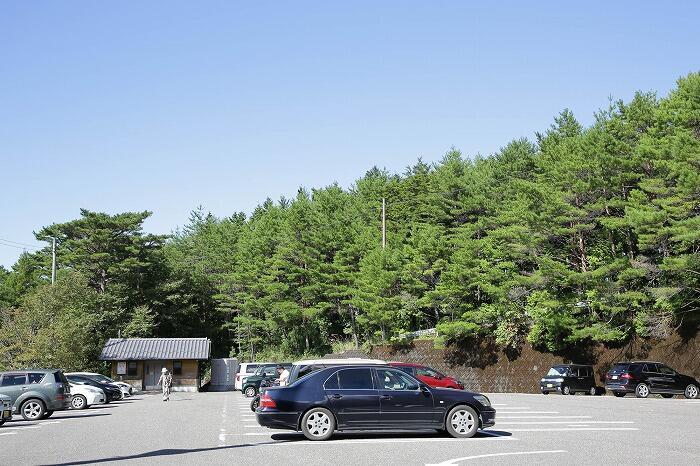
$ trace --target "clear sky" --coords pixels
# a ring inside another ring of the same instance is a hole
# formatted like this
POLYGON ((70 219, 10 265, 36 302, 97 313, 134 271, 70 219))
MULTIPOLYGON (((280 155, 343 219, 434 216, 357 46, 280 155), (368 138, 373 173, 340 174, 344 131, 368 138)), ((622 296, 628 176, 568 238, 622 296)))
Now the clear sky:
MULTIPOLYGON (((326 1, 119 2, 3 0, 0 4, 0 239, 35 244, 33 233, 45 225, 77 218, 80 207, 112 213, 135 210, 154 210, 145 227, 153 233, 167 233, 186 222, 189 212, 199 204, 220 216, 252 209, 267 197, 293 196, 299 186, 318 187, 337 182, 346 188, 374 165, 400 172, 421 157, 427 162, 437 161, 453 145, 468 155, 492 153, 509 140, 543 130, 563 107, 570 107, 583 123, 591 123, 593 112, 607 105, 609 97, 629 99, 636 90, 655 90, 664 96, 679 76, 700 69, 700 2, 622 2, 326 1)), ((0 263, 10 267, 22 250, 0 244, 0 263)))

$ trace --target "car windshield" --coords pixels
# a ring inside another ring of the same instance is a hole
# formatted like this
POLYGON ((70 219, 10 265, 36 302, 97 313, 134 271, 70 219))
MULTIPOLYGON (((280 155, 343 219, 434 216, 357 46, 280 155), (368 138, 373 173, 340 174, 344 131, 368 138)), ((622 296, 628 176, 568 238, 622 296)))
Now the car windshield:
POLYGON ((565 367, 560 366, 556 366, 551 368, 547 374, 549 376, 564 376, 567 372, 567 368, 565 367))
POLYGON ((91 375, 90 378, 104 384, 112 383, 115 382, 111 379, 105 376, 101 375, 91 375))

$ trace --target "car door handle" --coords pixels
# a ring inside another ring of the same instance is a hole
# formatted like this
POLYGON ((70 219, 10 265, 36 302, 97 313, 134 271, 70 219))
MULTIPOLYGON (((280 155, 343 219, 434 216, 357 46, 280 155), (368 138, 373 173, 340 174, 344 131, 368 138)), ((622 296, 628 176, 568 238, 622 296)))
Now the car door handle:
POLYGON ((27 390, 28 388, 28 386, 22 386, 21 389, 23 390, 27 390))
POLYGON ((338 394, 334 394, 330 397, 333 399, 341 399, 342 397, 342 395, 338 394))
POLYGON ((380 400, 390 400, 392 397, 389 395, 381 395, 380 398, 380 400))

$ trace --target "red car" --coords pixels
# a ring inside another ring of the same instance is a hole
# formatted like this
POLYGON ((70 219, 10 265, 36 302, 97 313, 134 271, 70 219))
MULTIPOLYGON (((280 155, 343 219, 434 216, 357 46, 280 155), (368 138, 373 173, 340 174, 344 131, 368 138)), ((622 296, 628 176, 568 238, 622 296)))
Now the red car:
POLYGON ((415 377, 430 387, 450 388, 464 390, 464 384, 456 379, 445 375, 429 367, 417 364, 398 362, 389 362, 388 365, 395 367, 415 377))

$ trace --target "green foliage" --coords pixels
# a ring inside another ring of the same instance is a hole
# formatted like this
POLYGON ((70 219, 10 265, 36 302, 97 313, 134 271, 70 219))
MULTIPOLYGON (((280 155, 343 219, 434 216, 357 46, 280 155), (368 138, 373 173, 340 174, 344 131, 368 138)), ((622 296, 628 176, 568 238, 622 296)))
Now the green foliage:
POLYGON ((374 167, 346 191, 336 185, 310 190, 301 189, 293 199, 266 200, 248 217, 238 213, 219 219, 200 208, 191 214, 190 223, 169 237, 145 234, 141 227, 149 212, 111 215, 82 210, 80 219, 43 228, 36 238, 57 237, 61 281, 53 290, 48 286, 50 251, 23 255, 11 271, 0 269, 0 307, 2 313, 3 365, 57 362, 89 366, 101 339, 112 336, 208 336, 214 340, 214 354, 290 359, 304 355, 321 355, 337 347, 367 348, 376 343, 403 343, 402 332, 437 327, 437 344, 490 339, 504 348, 517 349, 526 341, 553 352, 584 343, 617 343, 634 336, 665 337, 678 328, 695 332, 700 318, 700 73, 684 76, 667 98, 638 92, 630 102, 615 101, 598 113, 591 127, 583 127, 568 109, 560 113, 549 128, 536 135, 536 141, 514 140, 489 157, 468 157, 451 148, 437 164, 418 161, 399 176, 374 167), (74 320, 90 330, 88 349, 69 357, 60 342, 81 341, 74 320), (381 199, 386 199, 386 248, 381 243, 381 199), (51 338, 59 342, 55 350, 48 347, 51 338))

